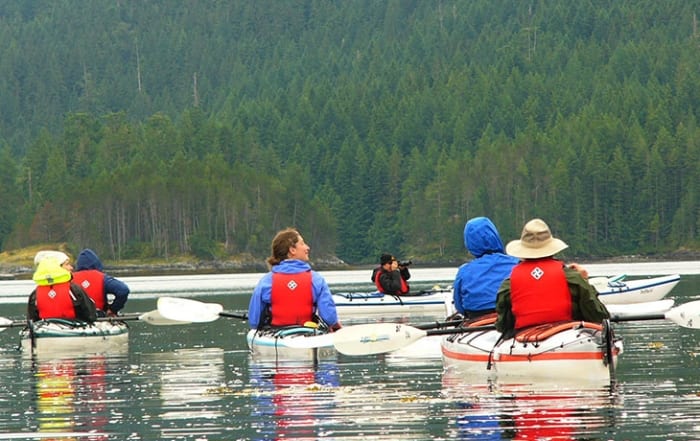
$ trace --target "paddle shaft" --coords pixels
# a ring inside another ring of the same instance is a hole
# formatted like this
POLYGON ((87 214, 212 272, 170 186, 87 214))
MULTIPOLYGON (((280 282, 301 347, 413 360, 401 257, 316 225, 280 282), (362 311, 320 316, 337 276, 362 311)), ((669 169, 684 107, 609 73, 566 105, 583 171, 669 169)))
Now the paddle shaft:
POLYGON ((467 333, 476 332, 495 329, 495 325, 481 325, 483 326, 463 327, 459 327, 443 329, 435 329, 426 331, 426 336, 439 335, 447 335, 452 334, 467 333))
POLYGON ((413 325, 415 328, 420 329, 427 330, 431 329, 444 328, 453 326, 457 326, 464 322, 462 318, 461 320, 453 320, 441 322, 428 323, 424 324, 413 325))
POLYGON ((227 311, 223 311, 218 313, 219 316, 224 317, 231 318, 235 318, 243 320, 247 320, 248 316, 245 314, 240 314, 232 312, 227 311))
POLYGON ((628 316, 624 317, 614 316, 610 318, 610 321, 615 322, 637 321, 656 320, 663 320, 668 319, 666 315, 662 313, 658 313, 656 314, 647 314, 632 316, 628 316))
MULTIPOLYGON (((169 320, 160 318, 159 320, 153 321, 144 318, 148 315, 158 311, 151 311, 148 313, 133 313, 117 316, 98 317, 95 321, 145 321, 146 323, 158 325, 159 324, 166 324, 169 320)), ((3 317, 0 317, 0 328, 23 327, 28 325, 27 320, 19 320, 11 321, 3 317)))
MULTIPOLYGON (((139 316, 135 316, 127 315, 129 316, 115 317, 98 317, 96 321, 120 321, 139 320, 139 316)), ((27 321, 17 320, 10 323, 4 323, 0 324, 0 328, 19 327, 27 326, 27 321)))
MULTIPOLYGON (((495 325, 481 325, 483 326, 465 327, 459 327, 444 329, 433 329, 426 331, 426 335, 442 335, 475 332, 495 329, 495 325)), ((616 322, 638 321, 659 320, 663 320, 667 319, 666 315, 662 313, 655 314, 648 314, 624 317, 612 317, 609 321, 616 322)), ((419 329, 426 329, 419 326, 414 326, 419 329)), ((459 320, 456 324, 462 323, 459 320)), ((451 322, 443 322, 447 324, 451 322)))

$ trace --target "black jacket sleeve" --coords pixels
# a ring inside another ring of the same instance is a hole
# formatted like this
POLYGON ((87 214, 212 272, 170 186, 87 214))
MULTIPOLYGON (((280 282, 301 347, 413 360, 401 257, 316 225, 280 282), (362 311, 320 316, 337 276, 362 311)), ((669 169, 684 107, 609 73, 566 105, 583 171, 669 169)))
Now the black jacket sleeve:
POLYGON ((71 282, 71 292, 73 295, 73 306, 74 306, 77 319, 92 323, 96 321, 97 317, 96 308, 94 302, 89 297, 87 293, 78 285, 71 282))
POLYGON ((29 297, 27 308, 27 321, 36 321, 40 319, 38 311, 36 304, 36 289, 32 291, 29 297))

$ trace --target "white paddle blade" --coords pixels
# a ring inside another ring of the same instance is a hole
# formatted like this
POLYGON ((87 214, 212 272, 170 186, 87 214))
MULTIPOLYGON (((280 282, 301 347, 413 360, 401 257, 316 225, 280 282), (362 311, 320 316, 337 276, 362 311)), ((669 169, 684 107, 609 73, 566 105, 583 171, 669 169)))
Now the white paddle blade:
POLYGON ((378 324, 364 324, 344 327, 333 333, 333 343, 337 351, 346 355, 364 355, 384 353, 394 351, 402 348, 426 336, 427 332, 408 325, 389 323, 380 323, 378 324))
POLYGON ((182 325, 192 323, 188 321, 182 321, 174 320, 166 318, 157 310, 153 310, 142 314, 138 316, 138 321, 143 321, 149 324, 158 326, 165 325, 182 325))
POLYGON ((4 331, 7 327, 9 327, 13 326, 14 321, 4 317, 0 317, 0 332, 4 331))
POLYGON ((157 310, 164 318, 181 322, 186 322, 201 323, 214 321, 219 318, 219 313, 223 311, 223 307, 221 304, 209 303, 205 303, 190 299, 171 297, 160 297, 157 302, 157 310))
POLYGON ((680 326, 695 329, 700 329, 700 300, 697 300, 680 305, 671 309, 664 314, 665 318, 672 321, 680 326))

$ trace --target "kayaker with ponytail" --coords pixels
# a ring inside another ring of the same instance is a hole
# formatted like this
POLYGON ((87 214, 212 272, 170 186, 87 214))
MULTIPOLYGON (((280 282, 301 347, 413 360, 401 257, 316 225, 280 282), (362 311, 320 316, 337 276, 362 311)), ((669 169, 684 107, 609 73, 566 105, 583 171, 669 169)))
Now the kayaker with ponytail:
POLYGON ((31 294, 28 301, 27 318, 31 321, 54 318, 80 320, 91 323, 96 320, 96 311, 94 303, 80 286, 72 282, 72 274, 65 266, 67 260, 62 262, 54 256, 40 258, 32 280, 38 285, 31 294))
POLYGON ((332 331, 341 327, 330 289, 324 278, 318 273, 312 270, 309 261, 309 253, 310 249, 299 232, 293 228, 288 228, 277 233, 271 244, 271 256, 266 260, 271 269, 257 284, 250 300, 248 313, 250 328, 261 329, 267 327, 302 326, 309 322, 313 322, 316 315, 332 331))
POLYGON ((568 266, 553 256, 569 246, 561 240, 553 237, 547 224, 542 219, 534 219, 526 223, 522 231, 520 240, 511 241, 506 247, 506 253, 522 260, 513 269, 509 278, 505 280, 498 291, 496 309, 498 316, 496 327, 507 338, 520 329, 540 324, 571 320, 599 323, 610 317, 608 310, 598 297, 598 291, 585 280, 585 271, 577 266, 568 266))

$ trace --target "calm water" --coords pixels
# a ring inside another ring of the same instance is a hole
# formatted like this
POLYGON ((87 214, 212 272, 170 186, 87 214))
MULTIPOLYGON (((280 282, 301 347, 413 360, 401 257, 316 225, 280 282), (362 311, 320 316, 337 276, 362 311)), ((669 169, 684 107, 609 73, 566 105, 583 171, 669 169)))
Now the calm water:
MULTIPOLYGON (((251 359, 245 346, 246 323, 235 319, 220 319, 214 323, 159 327, 132 321, 129 348, 101 355, 30 357, 17 352, 17 329, 0 332, 0 439, 109 440, 251 440, 255 439, 430 440, 460 439, 467 440, 700 440, 700 331, 684 329, 663 321, 628 322, 615 325, 617 331, 625 340, 625 350, 618 367, 618 385, 612 389, 607 385, 583 390, 575 386, 489 384, 444 371, 440 358, 399 358, 388 355, 360 357, 339 356, 316 363, 277 363, 251 359)), ((205 280, 195 281, 205 289, 200 293, 188 286, 188 295, 206 302, 220 302, 229 310, 245 310, 248 301, 247 284, 258 279, 258 274, 228 291, 211 289, 205 280)), ((700 297, 700 274, 685 274, 669 296, 679 304, 700 297)), ((127 308, 129 312, 153 310, 156 291, 135 293, 127 308)), ((332 286, 367 285, 368 274, 330 278, 332 286)), ((9 302, 2 305, 2 316, 22 319, 25 305, 9 302)), ((418 277, 418 282, 429 286, 437 280, 418 277)), ((425 318, 412 318, 410 323, 421 323, 425 318)))

